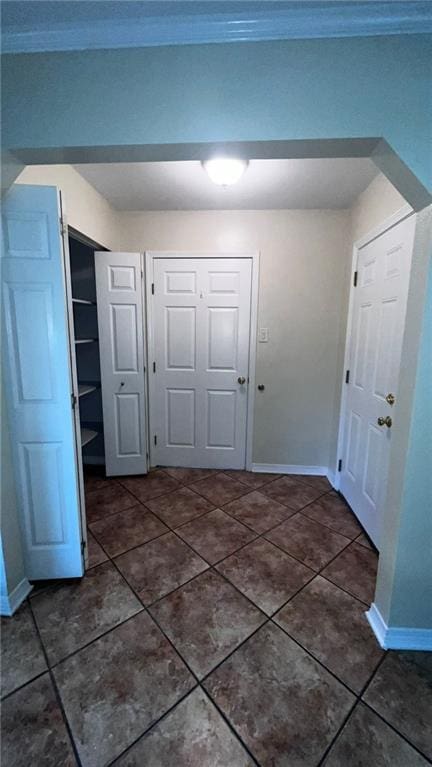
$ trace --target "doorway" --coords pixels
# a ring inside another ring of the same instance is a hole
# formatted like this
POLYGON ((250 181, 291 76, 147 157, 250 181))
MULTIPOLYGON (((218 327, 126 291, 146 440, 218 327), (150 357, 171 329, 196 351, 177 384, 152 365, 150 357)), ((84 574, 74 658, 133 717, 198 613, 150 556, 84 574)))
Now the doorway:
POLYGON ((256 334, 258 255, 237 257, 194 256, 148 253, 146 262, 148 299, 150 452, 151 465, 205 468, 245 469, 251 461, 251 447, 256 334))

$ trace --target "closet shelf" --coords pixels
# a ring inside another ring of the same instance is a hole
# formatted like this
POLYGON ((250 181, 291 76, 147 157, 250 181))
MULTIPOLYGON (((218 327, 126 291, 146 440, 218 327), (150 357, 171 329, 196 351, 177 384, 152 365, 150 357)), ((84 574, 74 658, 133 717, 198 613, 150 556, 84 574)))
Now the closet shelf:
POLYGON ((98 432, 90 429, 85 428, 81 428, 81 447, 83 447, 96 437, 98 434, 98 432))
POLYGON ((78 396, 81 397, 92 392, 96 390, 97 387, 95 385, 79 384, 78 387, 78 396))
POLYGON ((72 298, 72 302, 76 304, 87 305, 96 305, 96 302, 94 301, 82 299, 74 298, 72 298))
POLYGON ((96 342, 97 339, 92 338, 90 339, 75 339, 75 344, 85 344, 92 343, 96 342))

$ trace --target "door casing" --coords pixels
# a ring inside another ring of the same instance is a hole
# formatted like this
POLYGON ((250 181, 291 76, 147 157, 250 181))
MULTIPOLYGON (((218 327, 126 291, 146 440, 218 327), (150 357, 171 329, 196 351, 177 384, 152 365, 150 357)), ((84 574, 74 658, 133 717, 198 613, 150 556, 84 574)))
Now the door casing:
MULTIPOLYGON (((147 360, 154 359, 154 349, 155 339, 152 295, 152 285, 154 281, 154 261, 159 258, 170 259, 183 259, 187 258, 214 259, 220 258, 229 259, 248 258, 252 260, 251 307, 249 349, 249 375, 246 434, 246 470, 252 470, 253 434, 255 394, 256 351, 257 337, 259 268, 260 255, 258 251, 249 253, 204 253, 172 251, 145 251, 146 322, 147 348, 147 360)), ((150 467, 153 463, 153 447, 150 436, 154 431, 155 416, 154 411, 154 383, 151 371, 147 365, 147 383, 149 400, 148 405, 148 438, 150 467)))

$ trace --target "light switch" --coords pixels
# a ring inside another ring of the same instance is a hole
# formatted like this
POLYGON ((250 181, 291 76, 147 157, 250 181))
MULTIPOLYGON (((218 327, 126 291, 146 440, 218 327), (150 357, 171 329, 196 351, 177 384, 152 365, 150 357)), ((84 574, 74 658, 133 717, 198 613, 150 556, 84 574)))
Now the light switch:
POLYGON ((269 332, 268 328, 260 328, 259 331, 258 339, 260 343, 265 343, 269 341, 269 332))

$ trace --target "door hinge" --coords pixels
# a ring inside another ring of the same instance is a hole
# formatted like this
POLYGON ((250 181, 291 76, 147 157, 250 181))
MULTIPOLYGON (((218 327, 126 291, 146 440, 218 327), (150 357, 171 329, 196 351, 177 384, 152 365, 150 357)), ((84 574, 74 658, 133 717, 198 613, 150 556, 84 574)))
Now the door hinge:
POLYGON ((84 557, 85 550, 87 545, 85 540, 82 540, 81 543, 81 553, 84 557))
POLYGON ((350 371, 348 369, 346 372, 345 383, 348 384, 349 382, 350 375, 350 371))
POLYGON ((153 365, 153 372, 156 373, 156 363, 154 360, 153 365))
POLYGON ((342 459, 339 459, 338 464, 338 472, 341 472, 342 470, 342 459))
POLYGON ((155 291, 155 287, 153 282, 151 286, 151 291, 154 296, 155 291))
POLYGON ((353 286, 356 287, 357 285, 358 273, 357 269, 354 273, 353 280, 353 286))
POLYGON ((71 405, 72 409, 75 409, 77 402, 77 398, 76 396, 72 391, 71 396, 71 405))
POLYGON ((157 435, 154 435, 154 444, 156 447, 157 443, 157 435))
POLYGON ((68 229, 62 218, 59 219, 60 227, 60 231, 62 236, 67 234, 68 233, 68 229))

